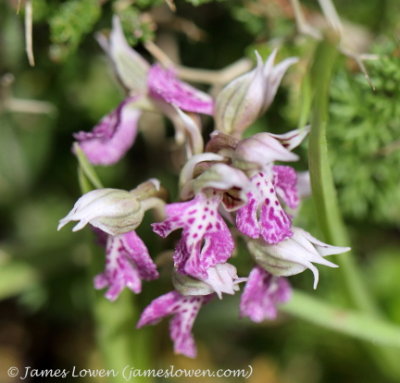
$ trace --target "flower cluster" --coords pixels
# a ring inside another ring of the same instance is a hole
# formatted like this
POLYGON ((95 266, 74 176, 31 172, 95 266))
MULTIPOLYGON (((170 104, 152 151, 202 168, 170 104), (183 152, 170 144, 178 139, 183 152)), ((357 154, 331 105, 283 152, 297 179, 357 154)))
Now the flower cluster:
POLYGON ((154 324, 164 317, 171 316, 170 331, 175 351, 193 358, 196 354, 196 346, 191 332, 195 318, 204 303, 227 294, 234 294, 240 290, 239 285, 245 282, 240 301, 240 315, 257 322, 277 318, 277 305, 290 299, 291 287, 286 277, 299 273, 308 268, 314 273, 314 289, 318 282, 318 270, 314 264, 337 267, 324 256, 346 252, 348 248, 330 246, 318 240, 302 229, 293 226, 293 217, 302 197, 309 193, 308 177, 301 176, 290 166, 281 164, 299 160, 293 150, 307 137, 307 128, 279 135, 265 132, 243 139, 242 134, 271 104, 284 73, 297 60, 291 57, 274 66, 276 51, 264 63, 257 53, 256 68, 229 83, 214 99, 178 79, 174 71, 157 64, 151 66, 127 44, 118 19, 114 19, 113 26, 109 39, 101 38, 101 43, 111 59, 117 75, 128 92, 126 99, 90 132, 80 132, 75 135, 78 144, 92 164, 109 165, 119 160, 133 144, 137 133, 137 123, 144 107, 163 114, 173 122, 179 137, 183 138, 187 159, 181 170, 179 182, 181 201, 167 204, 159 197, 159 183, 155 179, 145 182, 130 192, 114 189, 98 189, 83 195, 68 215, 60 221, 60 228, 70 221, 80 221, 73 230, 79 230, 88 223, 105 235, 106 257, 105 272, 95 277, 95 289, 107 288, 106 299, 115 300, 125 286, 137 294, 142 290, 142 280, 152 280, 158 277, 157 268, 144 243, 134 231, 140 224, 146 211, 155 207, 164 214, 164 220, 152 224, 153 231, 163 239, 178 229, 182 232, 172 255, 174 266, 172 280, 175 289, 155 299, 143 311, 137 327, 154 324), (230 263, 238 236, 245 241, 254 265, 248 276, 239 276, 236 267, 230 263), (215 129, 204 148, 198 113, 212 115, 215 120, 215 129))

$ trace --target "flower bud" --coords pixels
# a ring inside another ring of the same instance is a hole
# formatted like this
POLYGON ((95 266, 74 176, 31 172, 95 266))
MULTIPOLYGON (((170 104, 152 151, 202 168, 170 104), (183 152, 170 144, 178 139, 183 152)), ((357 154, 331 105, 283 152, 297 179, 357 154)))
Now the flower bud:
POLYGON ((127 191, 116 189, 105 188, 91 191, 83 195, 75 204, 73 208, 67 216, 59 221, 58 231, 70 221, 79 221, 72 231, 77 231, 81 229, 89 223, 93 226, 98 228, 111 235, 119 235, 134 230, 141 223, 144 214, 144 210, 139 200, 131 193, 127 191))
POLYGON ((262 110, 262 114, 269 108, 273 101, 277 92, 278 88, 285 73, 289 67, 298 61, 298 58, 294 57, 287 58, 278 64, 279 65, 274 66, 275 59, 277 54, 276 48, 270 55, 267 60, 265 64, 263 73, 264 77, 264 104, 262 110))
POLYGON ((112 30, 108 41, 104 36, 99 35, 98 38, 100 44, 110 57, 115 67, 116 72, 123 85, 134 95, 142 95, 147 93, 147 76, 150 66, 135 50, 130 47, 123 33, 121 23, 118 17, 114 16, 112 30))
POLYGON ((174 270, 172 279, 174 287, 177 291, 183 295, 208 295, 214 293, 216 293, 221 300, 223 293, 232 295, 239 290, 238 284, 247 280, 247 278, 238 278, 236 267, 228 263, 222 263, 209 268, 207 271, 207 277, 203 279, 198 279, 185 275, 174 270))
POLYGON ((216 112, 215 117, 217 129, 227 134, 240 134, 257 119, 264 105, 264 96, 265 92, 264 87, 263 64, 260 55, 256 51, 257 61, 257 65, 254 70, 241 76, 234 80, 225 87, 218 96, 216 102, 216 112))
POLYGON ((172 276, 172 282, 175 289, 177 291, 181 294, 186 296, 190 295, 191 296, 208 295, 214 292, 211 286, 204 282, 200 280, 187 275, 183 274, 179 272, 174 269, 172 276))
POLYGON ((278 243, 273 245, 269 245, 261 240, 250 240, 247 244, 249 250, 257 262, 260 266, 274 275, 281 276, 291 276, 303 272, 307 267, 314 273, 314 289, 317 287, 319 275, 318 270, 311 262, 331 267, 339 267, 323 258, 328 255, 344 253, 351 249, 347 247, 337 247, 326 244, 318 240, 302 229, 293 227, 293 236, 278 243))
POLYGON ((216 112, 215 116, 217 129, 227 134, 232 134, 240 137, 244 130, 248 127, 263 113, 269 108, 276 94, 279 85, 287 69, 294 63, 298 61, 297 58, 289 58, 274 66, 274 63, 277 52, 276 49, 268 58, 264 65, 260 56, 256 51, 257 63, 256 68, 252 71, 241 76, 234 80, 225 87, 218 96, 216 102, 216 112))

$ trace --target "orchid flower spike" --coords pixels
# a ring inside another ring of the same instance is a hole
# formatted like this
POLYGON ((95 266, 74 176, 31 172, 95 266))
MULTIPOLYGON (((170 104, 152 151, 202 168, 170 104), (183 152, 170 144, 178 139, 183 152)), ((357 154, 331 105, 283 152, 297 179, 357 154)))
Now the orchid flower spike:
POLYGON ((307 232, 299 228, 292 227, 293 235, 290 237, 276 244, 270 245, 261 240, 251 240, 247 243, 249 250, 259 265, 272 274, 278 276, 289 276, 301 273, 308 268, 314 273, 314 290, 317 286, 319 277, 318 269, 312 264, 315 263, 331 267, 338 267, 337 265, 325 259, 324 257, 330 255, 343 253, 349 251, 350 247, 339 247, 329 245, 320 241, 307 232))

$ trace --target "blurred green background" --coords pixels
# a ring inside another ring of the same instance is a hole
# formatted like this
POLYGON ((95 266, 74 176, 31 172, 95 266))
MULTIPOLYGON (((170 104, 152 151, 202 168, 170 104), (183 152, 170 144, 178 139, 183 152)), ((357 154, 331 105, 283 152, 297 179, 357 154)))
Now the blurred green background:
MULTIPOLYGON (((0 382, 13 382, 6 374, 9 366, 44 369, 99 368, 122 362, 113 351, 113 341, 122 335, 106 332, 116 323, 133 344, 127 352, 132 354, 131 365, 162 369, 172 364, 182 368, 246 368, 250 363, 255 371, 248 382, 261 383, 399 382, 400 376, 372 357, 364 343, 284 315, 274 322, 257 325, 238 319, 238 297, 228 297, 221 302, 213 302, 202 310, 194 328, 200 355, 194 360, 172 355, 166 321, 154 328, 137 331, 135 327, 138 312, 153 298, 171 289, 167 265, 162 269, 160 281, 145 284, 142 295, 123 294, 120 299, 132 307, 125 310, 121 305, 108 303, 92 289, 92 278, 103 266, 104 255, 88 229, 74 234, 68 229, 56 232, 58 220, 66 214, 80 195, 76 160, 71 152, 72 132, 90 129, 122 100, 124 95, 94 37, 95 32, 109 28, 113 12, 119 14, 137 50, 150 59, 142 44, 154 40, 174 59, 187 66, 219 70, 244 56, 253 58, 254 48, 266 55, 278 41, 282 46, 279 56, 299 55, 301 63, 287 75, 271 109, 251 130, 281 132, 297 127, 301 112, 300 82, 316 42, 297 33, 290 1, 282 0, 203 1, 199 0, 176 1, 177 11, 174 15, 162 0, 79 0, 57 1, 33 0, 33 43, 36 66, 30 67, 25 53, 24 30, 24 0, 17 14, 18 1, 2 0, 0 4, 0 368, 0 382), (103 356, 107 346, 112 356, 103 356)), ((328 136, 333 171, 341 209, 350 232, 359 267, 386 318, 400 325, 400 175, 400 64, 399 25, 400 3, 396 0, 339 0, 334 2, 346 26, 345 40, 358 52, 376 54, 378 59, 365 63, 370 79, 366 78, 352 58, 342 55, 336 68, 332 84, 328 136)), ((154 127, 138 137, 133 150, 117 166, 96 169, 107 187, 129 189, 151 176, 159 178, 175 198, 177 170, 172 158, 172 134, 169 124, 165 127, 167 138, 160 140, 164 127, 156 120, 154 127)), ((309 271, 290 279, 293 285, 330 302, 346 305, 337 290, 337 271, 321 269, 321 281, 317 292, 312 292, 312 277, 309 271)), ((155 257, 166 245, 148 228, 152 218, 148 216, 139 231, 155 257)), ((306 200, 297 221, 318 237, 312 201, 306 200)), ((302 2, 308 20, 317 27, 322 23, 317 1, 302 2)), ((244 247, 239 247, 236 263, 244 275, 252 267, 244 247)), ((100 378, 77 378, 72 381, 105 382, 100 378)), ((299 169, 306 169, 306 153, 303 149, 299 169)), ((206 132, 212 131, 211 121, 205 120, 206 132)), ((179 382, 194 381, 180 377, 179 382)), ((220 381, 242 381, 233 378, 220 381)), ((215 382, 205 378, 197 381, 215 382)))

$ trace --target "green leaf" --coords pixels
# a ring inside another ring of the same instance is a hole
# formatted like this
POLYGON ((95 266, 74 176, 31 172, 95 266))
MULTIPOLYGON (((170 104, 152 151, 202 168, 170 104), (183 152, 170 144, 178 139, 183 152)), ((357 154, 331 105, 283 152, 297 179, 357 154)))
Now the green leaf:
POLYGON ((334 307, 324 302, 299 291, 295 291, 291 300, 286 304, 281 306, 280 310, 312 323, 316 325, 348 335, 361 340, 384 346, 390 346, 400 348, 400 327, 387 321, 370 316, 361 312, 334 307))

